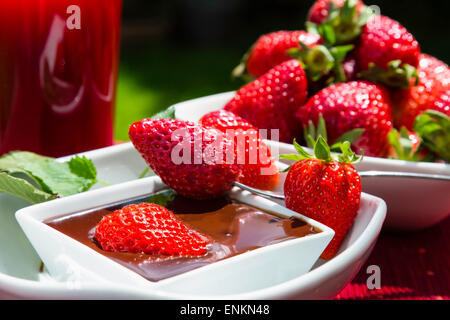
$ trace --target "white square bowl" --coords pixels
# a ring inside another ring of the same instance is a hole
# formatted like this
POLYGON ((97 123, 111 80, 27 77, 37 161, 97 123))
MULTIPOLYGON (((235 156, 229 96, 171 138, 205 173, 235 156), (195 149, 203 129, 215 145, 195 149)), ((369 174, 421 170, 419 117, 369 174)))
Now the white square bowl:
POLYGON ((276 203, 234 188, 230 193, 230 197, 240 202, 288 217, 296 217, 321 230, 321 232, 296 239, 281 242, 247 252, 156 282, 149 281, 127 268, 102 255, 74 239, 54 229, 43 222, 52 217, 95 210, 142 198, 147 198, 153 193, 167 188, 158 177, 154 176, 101 189, 95 190, 21 209, 16 214, 17 220, 49 271, 50 275, 59 281, 70 282, 75 286, 79 283, 100 283, 137 288, 151 292, 165 292, 174 294, 216 296, 244 293, 278 285, 306 274, 317 260, 334 235, 334 231, 326 226, 292 211, 276 203))
MULTIPOLYGON (((47 269, 39 270, 40 259, 31 246, 14 217, 14 212, 28 205, 24 202, 5 194, 0 195, 0 204, 2 211, 0 217, 0 236, 5 244, 0 251, 0 299, 17 299, 212 299, 230 300, 237 299, 329 299, 339 293, 356 275, 369 256, 376 242, 386 215, 386 205, 382 199, 363 193, 359 213, 340 247, 338 255, 328 261, 319 260, 308 273, 286 282, 262 289, 235 294, 216 296, 185 294, 177 294, 166 291, 141 289, 137 287, 124 286, 106 281, 79 281, 77 273, 72 273, 71 280, 60 280, 50 276, 47 269)), ((89 151, 82 154, 93 160, 97 168, 99 179, 112 183, 120 183, 137 179, 146 164, 130 142, 101 149, 89 151)), ((284 175, 282 175, 277 191, 282 192, 284 175)), ((69 157, 59 159, 63 161, 69 157)))
MULTIPOLYGON (((450 213, 450 189, 448 181, 384 177, 364 177, 362 181, 363 191, 381 198, 387 202, 388 212, 384 226, 391 229, 410 230, 418 230, 433 226, 448 217, 450 213)), ((441 163, 415 162, 373 157, 364 157, 362 161, 355 165, 358 171, 391 171, 433 174, 450 176, 450 164, 441 163)), ((173 105, 176 118, 196 122, 206 113, 220 109, 232 98, 235 92, 231 91, 186 101, 173 105)), ((290 144, 271 141, 266 141, 274 155, 296 153, 295 148, 290 144)))

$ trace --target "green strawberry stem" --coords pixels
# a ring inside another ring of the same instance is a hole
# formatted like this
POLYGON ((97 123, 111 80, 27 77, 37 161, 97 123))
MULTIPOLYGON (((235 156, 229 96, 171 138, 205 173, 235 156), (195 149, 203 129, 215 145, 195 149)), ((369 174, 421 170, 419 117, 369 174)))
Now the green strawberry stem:
MULTIPOLYGON (((315 142, 313 147, 314 155, 312 155, 309 153, 294 140, 293 145, 297 152, 297 154, 288 154, 280 155, 279 158, 282 159, 296 161, 302 161, 306 159, 311 159, 315 158, 323 161, 328 163, 333 161, 337 161, 341 163, 354 163, 360 161, 362 158, 362 156, 358 156, 350 149, 351 143, 348 141, 346 141, 339 143, 340 154, 335 155, 334 158, 331 152, 330 147, 327 142, 325 138, 320 135, 315 142)), ((290 167, 289 167, 282 171, 285 172, 289 171, 290 167)))
POLYGON ((446 162, 450 162, 450 117, 440 112, 433 110, 427 110, 416 118, 414 125, 414 130, 419 136, 425 146, 446 162))
POLYGON ((326 21, 320 25, 310 22, 306 22, 306 28, 308 32, 317 33, 321 35, 326 46, 340 45, 352 43, 358 38, 361 33, 363 27, 371 17, 375 14, 372 8, 365 6, 364 5, 360 13, 357 12, 357 0, 346 0, 341 9, 332 1, 329 2, 330 9, 328 17, 326 21))
MULTIPOLYGON (((304 137, 308 147, 310 148, 314 148, 315 143, 318 137, 321 136, 327 141, 327 134, 325 121, 322 114, 320 114, 318 119, 317 128, 311 120, 308 122, 308 126, 304 126, 303 130, 304 132, 304 137)), ((356 128, 349 131, 343 134, 330 146, 330 150, 339 152, 340 148, 340 143, 347 141, 351 143, 355 142, 364 132, 364 129, 360 128, 356 128)))
POLYGON ((345 59, 347 55, 354 47, 353 45, 337 46, 331 47, 329 48, 324 45, 317 45, 312 48, 299 41, 300 48, 290 48, 286 53, 290 56, 299 60, 302 64, 309 78, 313 81, 317 81, 323 77, 328 76, 327 83, 337 83, 346 81, 345 73, 342 66, 342 63, 345 59))
POLYGON ((416 68, 408 64, 402 64, 400 60, 394 60, 389 63, 387 70, 379 67, 372 63, 369 64, 369 69, 360 73, 358 77, 373 81, 382 83, 389 87, 406 89, 410 87, 411 78, 415 79, 415 85, 417 85, 419 80, 418 75, 416 68))

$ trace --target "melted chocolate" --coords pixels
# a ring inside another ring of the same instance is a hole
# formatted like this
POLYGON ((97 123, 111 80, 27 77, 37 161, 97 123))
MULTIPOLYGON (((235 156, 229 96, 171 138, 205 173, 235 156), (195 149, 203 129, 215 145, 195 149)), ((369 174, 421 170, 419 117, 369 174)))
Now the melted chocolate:
POLYGON ((283 219, 251 206, 234 201, 225 197, 220 199, 199 201, 184 198, 165 191, 149 198, 131 202, 136 203, 145 201, 157 203, 163 205, 172 211, 182 220, 192 228, 210 237, 214 242, 208 246, 208 253, 201 257, 172 257, 122 252, 110 252, 102 250, 96 242, 94 237, 95 227, 102 217, 130 203, 126 203, 95 211, 72 214, 54 218, 45 221, 48 225, 71 237, 139 274, 150 281, 157 281, 239 254, 255 249, 280 242, 320 232, 320 231, 298 218, 283 219))

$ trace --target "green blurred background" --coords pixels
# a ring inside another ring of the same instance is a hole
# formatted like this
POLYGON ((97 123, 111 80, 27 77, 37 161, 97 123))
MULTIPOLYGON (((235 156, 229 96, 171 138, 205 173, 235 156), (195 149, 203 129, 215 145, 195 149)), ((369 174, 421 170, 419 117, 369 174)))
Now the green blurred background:
MULTIPOLYGON (((278 1, 260 0, 165 0, 123 0, 122 30, 120 62, 115 123, 115 139, 121 141, 128 140, 128 127, 133 122, 152 115, 177 102, 202 96, 237 89, 243 83, 231 80, 230 73, 243 54, 260 35, 271 31, 303 29, 307 13, 314 0, 282 0, 278 1)), ((429 53, 448 63, 450 59, 450 47, 449 24, 450 1, 424 0, 365 0, 366 4, 379 6, 381 13, 399 21, 414 35, 421 45, 422 52, 429 53)))

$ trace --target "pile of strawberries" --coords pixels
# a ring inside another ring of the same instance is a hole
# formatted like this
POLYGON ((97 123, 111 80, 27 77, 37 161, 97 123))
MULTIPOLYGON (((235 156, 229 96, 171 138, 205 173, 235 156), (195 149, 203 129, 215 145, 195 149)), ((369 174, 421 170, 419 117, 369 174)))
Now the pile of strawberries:
POLYGON ((242 62, 232 71, 235 77, 239 76, 249 82, 240 88, 224 109, 235 113, 259 128, 279 130, 280 141, 290 143, 295 139, 306 142, 305 130, 312 124, 317 125, 320 113, 324 117, 329 142, 333 143, 349 130, 360 129, 362 134, 353 140, 352 149, 365 155, 409 160, 434 161, 439 160, 450 161, 450 70, 444 62, 421 52, 419 44, 412 34, 397 21, 379 14, 359 0, 317 0, 310 10, 306 22, 306 30, 278 31, 261 36, 243 57, 242 62))
MULTIPOLYGON (((360 0, 317 0, 309 12, 305 31, 279 31, 261 36, 245 55, 241 63, 232 72, 248 81, 222 109, 204 115, 197 123, 172 119, 144 119, 130 125, 129 138, 152 170, 170 187, 183 196, 196 199, 214 198, 226 194, 236 181, 260 189, 273 190, 279 183, 278 169, 259 129, 278 130, 278 137, 269 132, 270 138, 293 144, 298 154, 281 155, 284 159, 296 161, 288 170, 284 186, 285 203, 288 208, 328 225, 336 234, 321 256, 327 260, 335 256, 359 209, 361 194, 361 180, 352 163, 361 159, 354 152, 372 156, 421 161, 450 161, 450 71, 445 63, 421 52, 418 42, 401 24, 388 17, 377 14, 360 0), (313 149, 314 155, 309 154, 297 141, 302 142, 313 149), (339 153, 336 159, 331 150, 339 153)), ((104 250, 142 252, 150 254, 199 256, 206 254, 210 239, 192 231, 164 208, 143 203, 119 210, 104 218, 96 228, 96 238, 104 250)))

